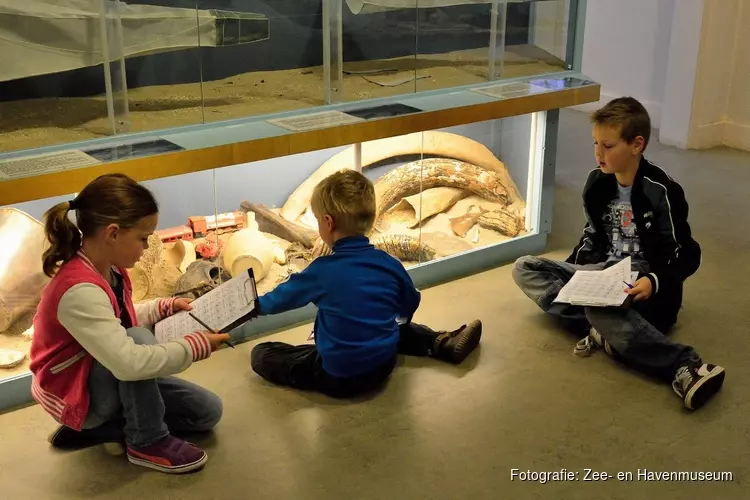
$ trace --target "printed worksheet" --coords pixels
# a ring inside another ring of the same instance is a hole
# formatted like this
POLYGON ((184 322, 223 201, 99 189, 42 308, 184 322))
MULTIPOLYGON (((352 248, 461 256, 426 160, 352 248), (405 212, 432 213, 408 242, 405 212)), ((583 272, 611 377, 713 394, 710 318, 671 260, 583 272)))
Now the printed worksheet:
POLYGON ((631 271, 631 258, 627 257, 614 266, 600 271, 577 271, 572 278, 561 290, 554 302, 559 303, 567 303, 575 305, 596 306, 606 307, 611 306, 619 306, 623 304, 628 295, 624 290, 637 274, 631 271))
MULTIPOLYGON (((247 272, 242 274, 224 283, 191 303, 192 308, 190 312, 215 331, 220 331, 249 314, 254 310, 257 299, 257 292, 253 277, 247 272)), ((206 328, 196 321, 186 311, 182 311, 155 324, 155 333, 157 340, 161 343, 178 339, 197 330, 206 330, 206 328)))

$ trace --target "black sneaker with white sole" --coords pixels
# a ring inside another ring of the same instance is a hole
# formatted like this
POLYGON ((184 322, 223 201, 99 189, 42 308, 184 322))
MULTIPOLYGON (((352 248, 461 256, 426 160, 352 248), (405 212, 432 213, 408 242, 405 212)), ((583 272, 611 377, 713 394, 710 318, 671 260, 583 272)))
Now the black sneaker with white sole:
POLYGON ((725 377, 725 369, 716 365, 703 363, 700 361, 691 361, 677 369, 672 386, 674 390, 683 400, 684 406, 690 410, 695 410, 701 407, 722 388, 725 377))

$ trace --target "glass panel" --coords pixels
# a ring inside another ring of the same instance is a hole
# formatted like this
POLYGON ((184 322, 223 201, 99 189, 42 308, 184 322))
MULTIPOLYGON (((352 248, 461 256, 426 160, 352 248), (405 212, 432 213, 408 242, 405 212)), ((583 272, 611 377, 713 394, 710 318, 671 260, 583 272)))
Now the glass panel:
POLYGON ((343 12, 344 101, 357 101, 416 92, 417 69, 416 64, 416 46, 418 34, 417 13, 417 0, 404 0, 396 3, 388 2, 375 4, 360 0, 344 0, 343 12))
POLYGON ((420 5, 436 5, 431 8, 420 8, 418 50, 418 67, 425 72, 417 82, 417 91, 421 91, 477 83, 484 81, 529 76, 565 70, 565 31, 570 0, 496 0, 489 2, 422 0, 420 5))
POLYGON ((142 183, 151 190, 159 203, 160 211, 157 231, 150 241, 152 245, 131 272, 133 283, 133 299, 136 303, 160 297, 176 296, 194 298, 221 282, 225 276, 217 269, 220 250, 219 237, 225 230, 224 219, 217 216, 215 189, 216 171, 208 170, 179 176, 149 181, 142 183), (206 264, 193 264, 198 260, 204 260, 206 264))
MULTIPOLYGON (((246 253, 264 265, 257 291, 262 294, 274 288, 292 273, 301 271, 316 257, 317 222, 310 209, 310 198, 316 183, 341 168, 360 169, 374 184, 378 202, 376 223, 369 236, 372 243, 399 259, 408 267, 499 243, 537 230, 538 189, 544 133, 539 124, 544 121, 544 114, 490 121, 432 131, 422 132, 225 168, 216 170, 217 213, 248 212, 247 233, 259 230, 261 237, 248 238, 249 244, 232 228, 226 234, 225 250, 233 237, 247 248, 246 253)), ((237 253, 233 249, 223 263, 231 269, 237 253)))
POLYGON ((107 22, 101 24, 99 15, 103 5, 100 0, 75 0, 62 3, 54 0, 37 0, 33 2, 17 2, 10 0, 1 0, 0 5, 0 52, 2 59, 0 66, 0 152, 64 143, 107 135, 111 133, 102 67, 102 34, 107 22))
POLYGON ((322 2, 298 2, 287 0, 255 0, 241 1, 199 0, 198 6, 202 19, 216 15, 216 32, 201 30, 199 51, 202 87, 204 118, 206 123, 248 117, 319 106, 324 103, 322 45, 323 41, 322 2))
MULTIPOLYGON (((543 135, 536 134, 537 121, 532 119, 533 115, 490 121, 420 133, 422 146, 420 168, 412 168, 413 173, 420 176, 418 181, 399 174, 400 184, 406 191, 385 214, 384 221, 392 234, 403 234, 418 238, 420 245, 419 259, 415 263, 425 262, 504 242, 536 230, 527 224, 529 200, 536 200, 538 194, 531 188, 540 181, 535 165, 542 153, 543 135), (412 183, 415 189, 405 188, 412 183)), ((396 169, 409 170, 408 166, 396 169)))

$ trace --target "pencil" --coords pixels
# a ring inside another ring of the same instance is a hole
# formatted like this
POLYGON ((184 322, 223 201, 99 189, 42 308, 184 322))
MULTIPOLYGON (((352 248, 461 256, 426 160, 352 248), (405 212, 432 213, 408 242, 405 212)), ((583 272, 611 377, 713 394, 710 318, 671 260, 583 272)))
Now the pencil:
MULTIPOLYGON (((191 312, 188 312, 189 316, 209 331, 213 333, 220 333, 210 327, 191 312)), ((230 347, 234 349, 235 348, 234 344, 230 341, 225 341, 224 343, 228 345, 230 347)))

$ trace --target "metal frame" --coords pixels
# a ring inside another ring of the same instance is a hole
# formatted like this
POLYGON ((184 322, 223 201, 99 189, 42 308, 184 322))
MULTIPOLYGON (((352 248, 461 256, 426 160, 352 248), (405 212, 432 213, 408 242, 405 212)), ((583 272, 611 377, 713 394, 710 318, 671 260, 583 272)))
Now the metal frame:
POLYGON ((566 46, 567 55, 566 56, 566 69, 580 72, 582 67, 583 48, 585 29, 585 24, 587 5, 587 0, 570 0, 570 8, 568 24, 568 40, 566 46))

